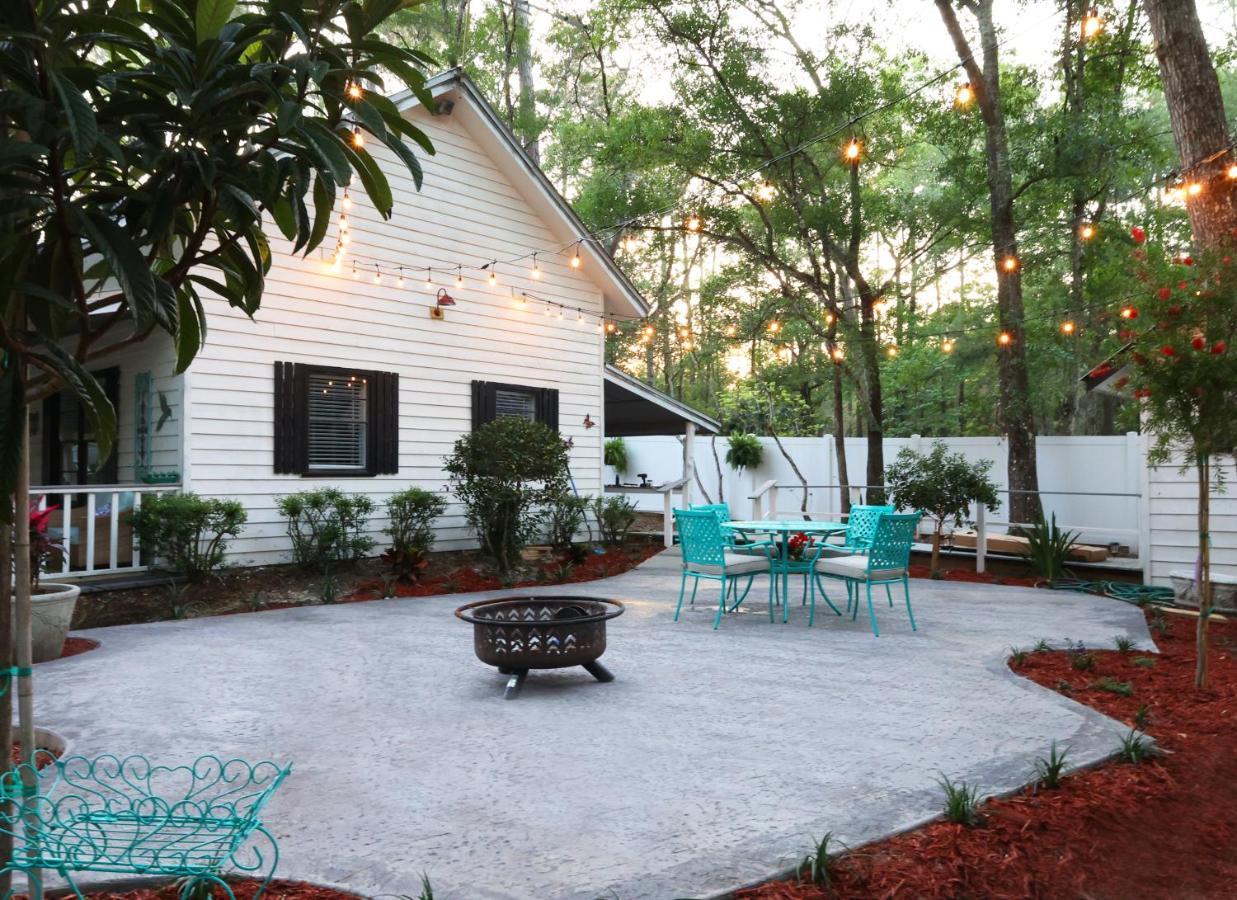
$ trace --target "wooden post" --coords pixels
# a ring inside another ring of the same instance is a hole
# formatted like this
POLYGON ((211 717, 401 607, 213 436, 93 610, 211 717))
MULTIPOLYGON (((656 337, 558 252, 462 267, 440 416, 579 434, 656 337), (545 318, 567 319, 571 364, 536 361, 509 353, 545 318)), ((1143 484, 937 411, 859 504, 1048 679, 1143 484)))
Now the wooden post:
POLYGON ((667 549, 673 546, 674 528, 673 518, 672 489, 667 489, 663 492, 664 504, 664 522, 663 526, 664 536, 664 545, 667 549))
POLYGON ((986 559, 986 510, 985 505, 981 502, 976 504, 976 569, 977 573, 985 573, 986 559))
POLYGON ((688 421, 685 425, 685 437, 683 447, 683 478, 685 482, 682 489, 683 493, 683 508, 690 508, 691 502, 692 486, 695 474, 694 455, 696 424, 688 421))

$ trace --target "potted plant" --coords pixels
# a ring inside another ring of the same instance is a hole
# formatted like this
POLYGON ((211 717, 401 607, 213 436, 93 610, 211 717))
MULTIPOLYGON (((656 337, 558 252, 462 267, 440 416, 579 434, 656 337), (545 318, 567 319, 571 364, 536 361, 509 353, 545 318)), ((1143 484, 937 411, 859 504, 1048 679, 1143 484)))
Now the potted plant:
POLYGON ((629 469, 629 460, 627 447, 622 437, 615 437, 604 441, 604 463, 615 470, 615 487, 621 486, 621 478, 629 469))
POLYGON ((37 501, 32 501, 29 508, 28 523, 30 538, 30 562, 32 605, 32 659, 37 663, 59 658, 70 629, 74 610, 81 589, 76 585, 63 583, 41 582, 41 574, 48 568, 59 568, 64 558, 64 546, 49 534, 49 526, 53 512, 61 507, 55 506, 40 509, 37 501))
POLYGON ((736 433, 729 436, 728 441, 728 447, 725 457, 726 463, 732 468, 740 471, 748 469, 755 469, 760 465, 763 457, 763 446, 759 438, 753 434, 736 433))

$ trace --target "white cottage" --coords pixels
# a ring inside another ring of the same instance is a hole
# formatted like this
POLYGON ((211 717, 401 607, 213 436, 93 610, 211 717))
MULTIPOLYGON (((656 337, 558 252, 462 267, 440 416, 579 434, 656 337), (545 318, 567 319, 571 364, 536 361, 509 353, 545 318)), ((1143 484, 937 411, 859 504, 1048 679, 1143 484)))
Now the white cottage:
MULTIPOLYGON (((246 530, 232 545, 232 563, 257 564, 288 560, 289 544, 274 499, 290 492, 328 484, 381 499, 411 484, 438 491, 444 487, 443 457, 463 432, 503 411, 547 421, 572 442, 571 470, 580 493, 601 493, 606 381, 601 317, 636 318, 647 313, 646 302, 609 257, 587 240, 583 224, 465 76, 453 70, 429 82, 439 110, 431 113, 409 96, 396 98, 438 151, 424 158, 424 186, 418 192, 404 167, 382 146, 372 150, 391 178, 395 199, 393 217, 383 221, 360 192, 352 192, 348 252, 340 271, 332 271, 325 253, 302 258, 273 233, 274 258, 260 310, 252 321, 220 299, 206 301, 210 335, 190 371, 177 377, 170 340, 154 340, 135 352, 110 360, 100 374, 119 412, 118 452, 98 471, 94 438, 70 397, 53 397, 33 418, 34 488, 64 506, 63 525, 70 534, 69 566, 76 571, 126 569, 138 563, 124 512, 152 492, 180 490, 241 500, 250 514, 246 530), (439 289, 445 289, 456 303, 433 316, 439 289)), ((472 542, 457 505, 441 521, 439 548, 463 547, 472 542)))

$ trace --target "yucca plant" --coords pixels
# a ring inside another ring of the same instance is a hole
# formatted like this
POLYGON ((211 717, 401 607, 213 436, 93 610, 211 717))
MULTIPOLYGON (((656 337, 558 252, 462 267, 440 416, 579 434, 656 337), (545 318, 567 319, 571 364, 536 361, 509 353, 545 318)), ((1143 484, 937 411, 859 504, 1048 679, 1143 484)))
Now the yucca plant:
POLYGON ((1069 747, 1059 750, 1055 739, 1051 745, 1048 759, 1038 758, 1035 765, 1038 786, 1048 789, 1055 789, 1059 787, 1069 751, 1069 747))
POLYGON ((1066 574, 1065 565, 1071 550, 1077 542, 1078 532, 1059 529, 1054 512, 1049 523, 1041 519, 1026 531, 1025 536, 1028 542, 1028 557, 1033 569, 1051 584, 1059 580, 1066 574))

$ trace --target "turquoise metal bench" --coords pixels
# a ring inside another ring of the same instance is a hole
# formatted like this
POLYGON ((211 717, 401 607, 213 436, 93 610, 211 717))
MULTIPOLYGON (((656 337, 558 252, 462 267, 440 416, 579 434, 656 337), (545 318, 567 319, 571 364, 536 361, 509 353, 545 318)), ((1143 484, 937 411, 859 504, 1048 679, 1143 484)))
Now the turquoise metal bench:
POLYGON ((263 879, 258 897, 272 878, 278 859, 278 844, 259 819, 260 812, 292 768, 267 761, 255 763, 206 755, 185 766, 156 766, 140 755, 123 757, 105 755, 93 759, 80 756, 61 758, 37 771, 36 791, 27 798, 22 787, 23 774, 29 779, 30 765, 11 768, 0 779, 0 830, 13 835, 13 857, 0 871, 20 872, 39 880, 38 870, 56 871, 81 898, 71 873, 92 872, 182 879, 181 898, 187 898, 196 891, 218 887, 235 899, 223 876, 225 867, 232 873, 263 879))

